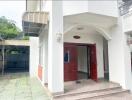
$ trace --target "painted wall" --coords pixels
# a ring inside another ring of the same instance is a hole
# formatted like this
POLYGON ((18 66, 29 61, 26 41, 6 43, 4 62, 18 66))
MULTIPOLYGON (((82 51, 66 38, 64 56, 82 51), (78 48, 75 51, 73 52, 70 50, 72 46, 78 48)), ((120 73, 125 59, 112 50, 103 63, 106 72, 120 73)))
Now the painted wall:
POLYGON ((128 14, 124 16, 123 17, 123 28, 124 32, 131 32, 132 30, 132 13, 131 13, 129 14, 128 14))
POLYGON ((37 11, 38 1, 36 0, 27 0, 27 11, 31 12, 29 11, 33 12, 31 11, 37 11))
POLYGON ((42 3, 43 7, 42 5, 42 11, 50 12, 50 9, 52 5, 52 2, 49 0, 50 1, 44 0, 43 1, 43 5, 42 3))
POLYGON ((124 41, 123 39, 123 35, 122 24, 120 20, 117 21, 119 21, 118 26, 114 27, 113 28, 111 31, 111 33, 112 39, 109 41, 108 42, 109 58, 109 67, 110 77, 110 81, 116 82, 121 84, 122 86, 124 83, 125 78, 124 75, 124 71, 125 73, 124 68, 124 54, 123 56, 124 52, 123 41, 124 41))
POLYGON ((29 69, 30 77, 36 77, 37 75, 38 68, 39 62, 39 38, 37 37, 30 37, 30 41, 29 39, 30 43, 30 57, 29 62, 30 60, 29 65, 30 63, 29 69))
POLYGON ((82 0, 77 1, 71 0, 73 1, 69 0, 71 1, 63 1, 63 10, 64 10, 63 14, 64 16, 69 15, 81 13, 88 12, 99 14, 105 15, 109 16, 118 17, 118 11, 117 0, 112 1, 108 0, 107 1, 105 0, 86 0, 82 1, 82 0), (104 9, 105 7, 105 11, 104 9))
POLYGON ((88 5, 88 11, 94 13, 104 15, 116 17, 118 17, 118 9, 117 0, 89 0, 88 5))
POLYGON ((120 84, 123 88, 128 89, 130 89, 132 92, 132 84, 131 86, 132 81, 131 62, 130 49, 128 45, 127 44, 127 39, 126 35, 123 30, 122 25, 122 18, 120 18, 119 17, 117 26, 113 27, 111 31, 112 38, 109 42, 108 40, 109 57, 109 67, 110 77, 110 81, 112 81, 120 84))
POLYGON ((65 0, 63 2, 63 14, 64 16, 68 15, 81 13, 88 12, 88 0, 82 0, 84 1, 80 0, 75 0, 77 1, 73 0, 69 0, 71 1, 65 0))
POLYGON ((43 69, 43 73, 42 77, 43 75, 42 83, 48 83, 48 30, 43 29, 41 33, 40 32, 39 41, 40 45, 42 49, 42 54, 40 54, 40 58, 41 60, 40 64, 43 68, 42 71, 43 69))
POLYGON ((97 73, 99 79, 100 78, 104 77, 104 72, 103 57, 103 40, 101 35, 97 34, 94 34, 90 33, 92 34, 88 33, 90 34, 86 33, 79 33, 81 34, 77 33, 79 34, 73 33, 66 33, 68 34, 64 34, 64 42, 80 43, 97 44, 96 45, 97 59, 97 67, 98 75, 97 73), (78 40, 73 38, 74 35, 79 35, 82 37, 79 39, 78 40))
MULTIPOLYGON (((63 16, 71 15, 76 14, 88 12, 99 14, 105 15, 109 16, 118 17, 117 0, 112 1, 108 0, 107 1, 105 0, 87 0, 81 1, 83 0, 76 0, 78 1, 73 0, 67 1, 69 0, 64 0, 63 3, 63 16), (105 7, 105 11, 104 9, 105 7)), ((45 11, 50 11, 51 1, 43 1, 43 5, 42 10, 45 11)))
POLYGON ((88 72, 87 67, 87 47, 83 46, 79 46, 77 47, 78 55, 78 71, 85 72, 87 73, 88 72))

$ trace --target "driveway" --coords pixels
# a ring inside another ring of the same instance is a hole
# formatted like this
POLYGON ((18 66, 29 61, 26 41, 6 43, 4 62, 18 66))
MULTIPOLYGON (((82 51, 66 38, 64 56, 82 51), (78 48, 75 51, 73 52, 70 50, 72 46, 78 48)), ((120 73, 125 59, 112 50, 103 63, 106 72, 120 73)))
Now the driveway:
POLYGON ((0 76, 0 100, 51 100, 46 93, 46 92, 39 82, 38 81, 37 79, 30 79, 28 73, 9 73, 11 74, 7 74, 3 76, 0 76))

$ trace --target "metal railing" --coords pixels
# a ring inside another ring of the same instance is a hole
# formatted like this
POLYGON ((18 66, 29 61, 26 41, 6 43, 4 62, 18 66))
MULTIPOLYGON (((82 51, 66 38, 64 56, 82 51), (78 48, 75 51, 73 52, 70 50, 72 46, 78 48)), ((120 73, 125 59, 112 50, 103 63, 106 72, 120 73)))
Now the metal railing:
POLYGON ((119 6, 119 11, 121 16, 122 16, 130 12, 131 9, 132 11, 132 0, 130 0, 123 2, 122 0, 122 4, 120 1, 119 6))

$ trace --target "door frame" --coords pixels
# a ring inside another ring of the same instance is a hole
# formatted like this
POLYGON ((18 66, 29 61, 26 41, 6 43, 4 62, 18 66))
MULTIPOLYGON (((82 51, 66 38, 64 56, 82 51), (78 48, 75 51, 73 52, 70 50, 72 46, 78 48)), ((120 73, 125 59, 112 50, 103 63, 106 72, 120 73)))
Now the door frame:
MULTIPOLYGON (((68 45, 69 47, 69 45, 74 46, 72 45, 77 46, 86 46, 87 50, 87 58, 88 56, 88 48, 90 48, 90 46, 95 46, 95 50, 96 48, 96 44, 92 44, 84 43, 74 43, 68 42, 64 42, 64 47, 68 45)), ((96 76, 97 74, 97 53, 95 53, 96 61, 95 60, 96 66, 96 76)), ((87 63, 87 69, 90 70, 91 66, 90 65, 90 69, 87 63)), ((89 72, 87 75, 88 77, 87 78, 89 79, 89 72)), ((94 81, 97 81, 98 79, 97 75, 96 78, 97 76, 97 80, 94 81)), ((88 59, 87 62, 88 64, 88 59)), ((91 55, 90 54, 90 56, 91 56, 91 55)))

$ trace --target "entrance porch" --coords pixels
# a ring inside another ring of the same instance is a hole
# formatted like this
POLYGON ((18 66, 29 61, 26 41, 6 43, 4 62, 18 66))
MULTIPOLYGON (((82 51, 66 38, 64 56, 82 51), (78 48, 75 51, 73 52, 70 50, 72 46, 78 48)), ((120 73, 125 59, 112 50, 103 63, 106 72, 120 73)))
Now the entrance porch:
POLYGON ((83 79, 82 80, 78 80, 81 82, 73 81, 66 82, 64 83, 65 89, 64 87, 65 92, 63 94, 55 95, 54 96, 54 100, 92 100, 90 99, 94 100, 92 99, 96 100, 99 99, 104 100, 106 99, 102 99, 103 98, 107 97, 111 98, 111 94, 112 96, 115 95, 121 95, 128 96, 128 95, 130 96, 129 92, 127 91, 129 90, 123 90, 119 84, 114 83, 103 80, 98 80, 100 81, 96 82, 90 79, 89 80, 83 79))

